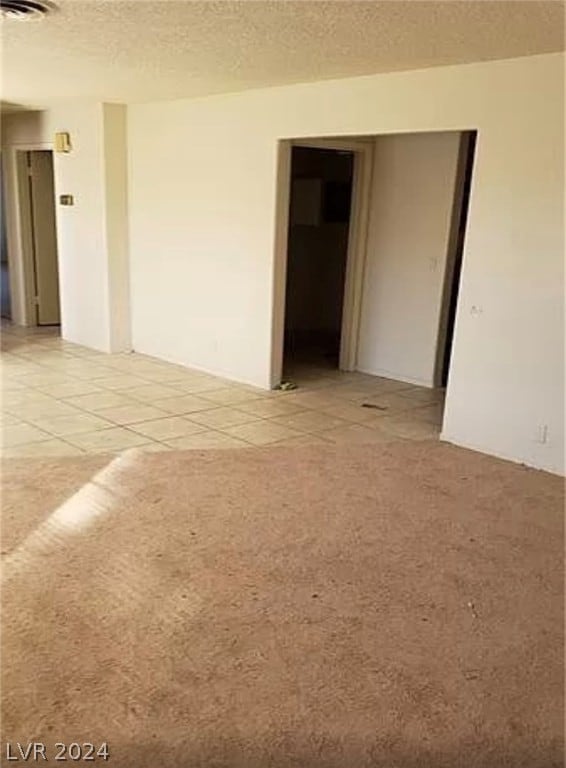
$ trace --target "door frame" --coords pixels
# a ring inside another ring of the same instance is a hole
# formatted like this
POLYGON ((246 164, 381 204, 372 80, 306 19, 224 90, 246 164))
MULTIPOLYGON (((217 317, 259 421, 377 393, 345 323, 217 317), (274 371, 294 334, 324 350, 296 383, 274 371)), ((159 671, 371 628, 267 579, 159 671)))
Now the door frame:
POLYGON ((291 191, 291 156, 293 147, 303 147, 315 149, 327 149, 352 152, 354 156, 352 191, 344 287, 339 363, 339 370, 352 371, 356 369, 359 332, 362 301, 363 279, 365 266, 373 163, 373 139, 344 138, 304 138, 278 141, 276 193, 274 274, 273 285, 270 386, 274 388, 280 383, 283 369, 286 285, 288 249, 289 210, 291 191))
POLYGON ((54 182, 54 161, 53 152, 49 150, 36 150, 27 152, 28 193, 30 202, 33 255, 33 277, 35 305, 38 326, 60 326, 61 305, 60 294, 58 244, 56 221, 56 202, 54 182))
POLYGON ((36 151, 54 151, 53 143, 49 142, 38 142, 27 144, 17 144, 10 147, 11 180, 13 178, 13 188, 8 188, 9 180, 6 174, 5 196, 13 201, 13 230, 8 232, 8 259, 11 296, 19 295, 22 315, 19 319, 12 317, 12 322, 30 327, 39 326, 35 300, 34 269, 34 254, 32 238, 31 204, 29 196, 27 166, 25 162, 25 153, 36 151))

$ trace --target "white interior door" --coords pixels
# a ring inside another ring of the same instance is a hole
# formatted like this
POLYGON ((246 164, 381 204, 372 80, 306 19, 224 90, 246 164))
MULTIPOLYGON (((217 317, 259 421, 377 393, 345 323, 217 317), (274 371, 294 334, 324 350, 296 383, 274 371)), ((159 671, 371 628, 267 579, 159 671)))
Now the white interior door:
POLYGON ((60 312, 57 243, 55 219, 55 200, 53 174, 53 160, 51 151, 39 150, 28 152, 28 163, 30 182, 30 193, 36 300, 38 325, 60 325, 60 312))

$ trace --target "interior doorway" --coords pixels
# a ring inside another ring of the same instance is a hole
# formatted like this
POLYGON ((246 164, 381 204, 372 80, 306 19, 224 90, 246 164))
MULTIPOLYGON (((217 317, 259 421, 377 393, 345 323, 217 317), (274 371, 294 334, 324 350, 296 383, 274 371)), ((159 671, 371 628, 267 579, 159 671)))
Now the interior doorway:
POLYGON ((8 256, 6 228, 6 212, 4 190, 4 173, 2 165, 2 159, 0 156, 0 270, 0 314, 3 319, 11 319, 11 303, 10 280, 8 256))
POLYGON ((460 285, 464 247, 467 226, 471 188, 477 138, 477 131, 467 131, 462 133, 461 140, 459 164, 455 193, 452 225, 451 246, 448 256, 442 305, 442 310, 435 382, 438 387, 446 388, 448 380, 452 353, 455 321, 460 285))
POLYGON ((297 382, 314 379, 320 373, 326 382, 331 368, 392 380, 400 390, 414 387, 434 390, 429 394, 418 391, 420 402, 443 403, 451 360, 476 142, 476 131, 404 133, 334 139, 306 139, 280 142, 275 253, 272 386, 277 386, 282 378, 297 382))
POLYGON ((277 387, 293 367, 299 366, 303 373, 309 364, 322 371, 332 368, 348 371, 355 371, 358 341, 372 169, 373 141, 366 137, 285 139, 279 143, 274 285, 272 327, 271 386, 277 387), (302 284, 301 275, 309 280, 308 284, 302 284), (333 242, 331 232, 339 236, 333 242), (299 263, 301 256, 306 257, 303 264, 299 263), (334 254, 329 260, 325 254, 334 254), (314 246, 309 254, 309 245, 314 246))
POLYGON ((308 366, 337 368, 339 364, 344 302, 344 294, 352 202, 354 170, 354 155, 352 151, 299 146, 292 147, 285 302, 284 357, 284 376, 289 375, 296 366, 308 366))
POLYGON ((60 307, 58 262, 53 164, 53 155, 52 150, 19 150, 16 155, 21 233, 22 249, 26 279, 26 293, 30 325, 51 326, 60 324, 60 307))

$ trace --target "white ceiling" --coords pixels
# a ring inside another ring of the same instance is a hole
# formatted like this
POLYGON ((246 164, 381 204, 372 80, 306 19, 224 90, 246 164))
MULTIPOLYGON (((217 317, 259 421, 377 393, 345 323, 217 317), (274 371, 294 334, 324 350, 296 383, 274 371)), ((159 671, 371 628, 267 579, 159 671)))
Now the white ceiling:
POLYGON ((59 11, 40 21, 4 21, 2 27, 2 101, 6 105, 40 108, 59 101, 90 99, 127 102, 177 98, 243 90, 265 86, 520 56, 564 50, 564 6, 561 0, 542 2, 531 0, 444 0, 433 2, 422 0, 391 0, 374 2, 305 0, 195 2, 172 0, 58 0, 59 11))

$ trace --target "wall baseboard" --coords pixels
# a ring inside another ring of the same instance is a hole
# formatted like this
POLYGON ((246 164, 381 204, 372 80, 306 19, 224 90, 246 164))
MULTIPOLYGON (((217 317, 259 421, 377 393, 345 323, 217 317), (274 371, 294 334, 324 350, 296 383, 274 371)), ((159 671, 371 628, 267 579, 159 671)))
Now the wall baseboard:
POLYGON ((561 477, 566 477, 566 466, 560 467, 553 465, 545 465, 538 461, 525 457, 513 456, 504 452, 493 451, 493 449, 471 443, 463 442, 452 438, 442 430, 439 436, 439 440, 456 447, 476 452, 499 459, 522 465, 532 470, 543 471, 561 477))
POLYGON ((405 375, 382 369, 375 369, 369 370, 356 367, 356 371, 369 375, 399 381, 417 386, 425 387, 430 389, 434 388, 434 382, 431 380, 427 380, 417 379, 405 376, 405 375))

